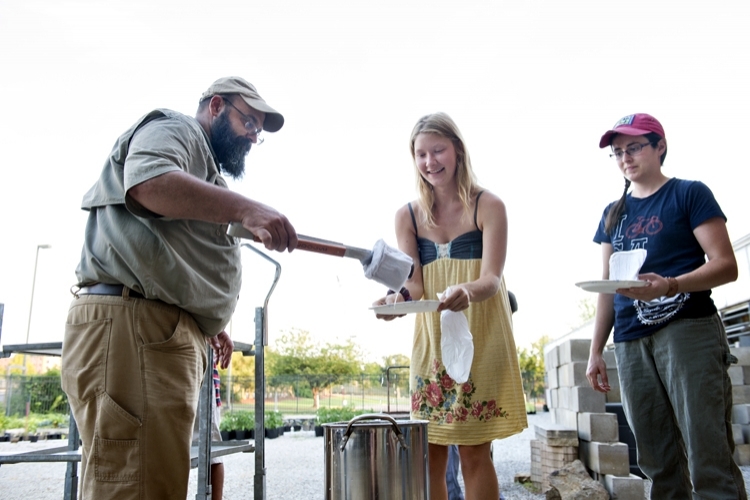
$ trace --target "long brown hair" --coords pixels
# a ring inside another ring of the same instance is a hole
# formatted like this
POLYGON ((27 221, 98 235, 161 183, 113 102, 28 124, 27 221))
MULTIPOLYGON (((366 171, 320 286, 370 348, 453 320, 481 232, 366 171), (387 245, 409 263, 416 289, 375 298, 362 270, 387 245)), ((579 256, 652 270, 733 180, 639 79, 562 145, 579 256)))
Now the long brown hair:
POLYGON ((436 225, 433 211, 434 197, 432 185, 423 178, 417 167, 415 152, 415 142, 418 135, 425 133, 435 134, 450 139, 454 146, 456 153, 456 172, 458 188, 458 194, 464 208, 464 215, 471 216, 471 202, 474 194, 480 189, 472 167, 469 154, 460 131, 455 123, 446 113, 438 112, 421 117, 412 130, 410 141, 410 150, 413 160, 416 175, 418 195, 418 203, 423 214, 425 226, 432 227, 436 225))

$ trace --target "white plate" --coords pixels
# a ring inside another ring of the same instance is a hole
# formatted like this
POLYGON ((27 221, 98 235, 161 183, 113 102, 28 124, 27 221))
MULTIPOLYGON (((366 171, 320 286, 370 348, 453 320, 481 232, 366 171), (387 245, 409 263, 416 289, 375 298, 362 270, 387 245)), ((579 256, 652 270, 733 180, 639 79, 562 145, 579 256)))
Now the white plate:
POLYGON ((594 280, 592 281, 587 281, 576 283, 576 285, 586 291, 593 292, 614 294, 617 289, 626 288, 634 288, 646 286, 649 282, 638 280, 594 280))
POLYGON ((370 307, 370 309, 381 315, 397 315, 413 313, 429 312, 433 312, 437 310, 440 301, 436 300, 420 300, 418 301, 400 302, 395 304, 391 304, 379 306, 370 307))

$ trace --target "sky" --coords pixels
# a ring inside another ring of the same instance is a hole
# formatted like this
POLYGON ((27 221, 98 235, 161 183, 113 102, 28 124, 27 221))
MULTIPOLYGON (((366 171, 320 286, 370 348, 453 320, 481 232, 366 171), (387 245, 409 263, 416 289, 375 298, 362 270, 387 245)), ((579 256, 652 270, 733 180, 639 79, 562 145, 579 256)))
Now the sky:
MULTIPOLYGON (((746 147, 750 111, 748 57, 750 50, 750 3, 733 0, 704 2, 500 1, 356 1, 48 0, 0 1, 0 86, 5 117, 0 123, 0 302, 5 304, 1 344, 61 341, 87 215, 79 208, 82 196, 96 180, 116 138, 148 111, 162 106, 194 116, 199 96, 217 77, 239 75, 253 83, 268 103, 285 115, 285 126, 249 154, 245 178, 229 187, 284 212, 299 233, 369 249, 381 238, 395 247, 395 210, 415 198, 415 176, 408 145, 411 128, 422 115, 438 111, 449 113, 463 133, 479 183, 505 201, 509 219, 508 255, 503 276, 520 304, 514 320, 516 343, 524 348, 545 335, 555 339, 581 323, 581 301, 596 299, 574 283, 601 277, 600 248, 591 241, 605 205, 622 195, 623 180, 607 151, 598 149, 598 138, 622 116, 643 111, 658 117, 665 129, 669 151, 664 167, 665 175, 703 181, 711 188, 727 216, 730 239, 736 241, 750 233, 746 147)), ((283 270, 267 308, 270 344, 290 328, 306 330, 322 343, 355 340, 373 362, 389 354, 410 354, 414 315, 389 322, 378 321, 368 308, 384 291, 382 286, 366 279, 359 261, 296 251, 291 254, 271 253, 283 270)), ((252 343, 254 309, 262 305, 273 279, 274 266, 245 248, 242 294, 229 330, 235 340, 252 343)))

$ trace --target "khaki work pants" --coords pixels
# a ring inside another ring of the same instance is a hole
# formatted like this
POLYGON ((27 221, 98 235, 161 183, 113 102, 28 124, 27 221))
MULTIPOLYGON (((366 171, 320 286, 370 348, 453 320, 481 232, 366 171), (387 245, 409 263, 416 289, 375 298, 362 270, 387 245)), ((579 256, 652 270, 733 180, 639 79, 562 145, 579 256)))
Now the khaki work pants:
POLYGON ((190 443, 201 383, 206 367, 206 342, 193 318, 180 308, 157 301, 131 298, 126 288, 122 296, 82 295, 71 303, 65 330, 62 357, 62 386, 68 397, 82 439, 81 500, 182 500, 186 499, 190 467, 190 443))

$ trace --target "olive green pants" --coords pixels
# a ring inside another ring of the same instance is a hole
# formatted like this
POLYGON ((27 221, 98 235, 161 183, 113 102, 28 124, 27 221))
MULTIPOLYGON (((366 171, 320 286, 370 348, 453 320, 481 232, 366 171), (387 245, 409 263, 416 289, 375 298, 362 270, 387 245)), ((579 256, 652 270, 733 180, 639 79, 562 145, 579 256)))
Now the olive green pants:
POLYGON ((201 382, 206 368, 206 342, 193 318, 179 308, 158 301, 130 298, 126 289, 122 296, 82 295, 71 303, 65 330, 62 358, 62 386, 68 397, 82 440, 81 480, 80 499, 85 500, 186 500, 190 468, 190 446, 201 382))
POLYGON ((635 438, 640 469, 652 480, 651 498, 657 500, 747 499, 743 477, 733 458, 734 444, 731 425, 732 387, 727 368, 735 359, 731 356, 723 326, 717 314, 704 318, 676 320, 650 336, 616 344, 617 365, 622 394, 623 408, 635 438))

